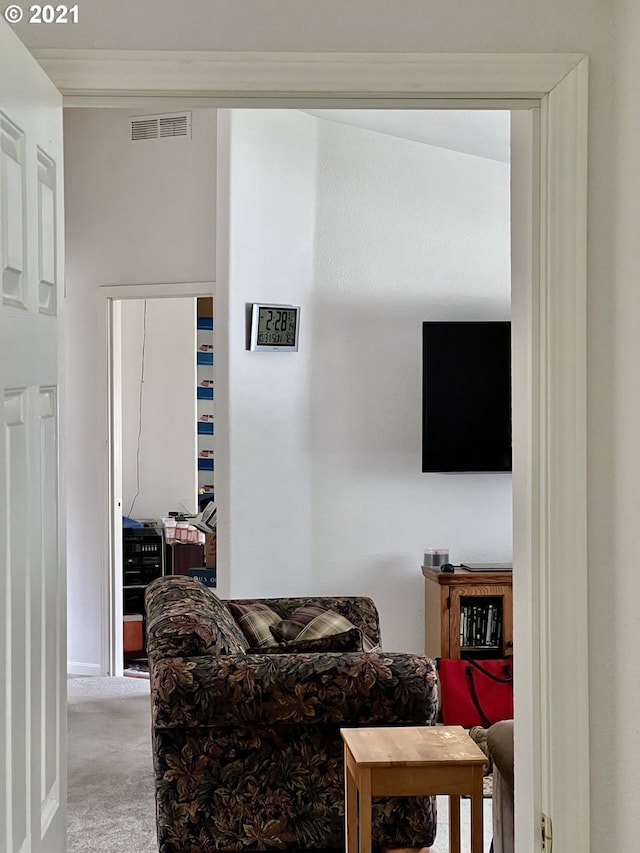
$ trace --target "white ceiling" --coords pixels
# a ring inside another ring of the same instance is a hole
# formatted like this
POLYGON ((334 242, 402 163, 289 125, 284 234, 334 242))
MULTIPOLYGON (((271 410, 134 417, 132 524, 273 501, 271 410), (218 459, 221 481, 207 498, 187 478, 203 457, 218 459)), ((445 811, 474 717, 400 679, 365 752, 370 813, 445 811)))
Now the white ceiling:
POLYGON ((506 163, 510 161, 510 112, 505 110, 395 110, 304 110, 304 112, 325 119, 361 127, 366 129, 506 163))

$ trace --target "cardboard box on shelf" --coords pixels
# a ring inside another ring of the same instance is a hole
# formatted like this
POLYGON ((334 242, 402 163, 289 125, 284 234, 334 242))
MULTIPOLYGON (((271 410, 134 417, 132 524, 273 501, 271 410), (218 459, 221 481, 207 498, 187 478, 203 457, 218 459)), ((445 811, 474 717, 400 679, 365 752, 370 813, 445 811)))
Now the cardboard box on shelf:
POLYGON ((197 299, 197 317, 213 317, 213 297, 201 297, 197 299))
POLYGON ((205 533, 205 567, 212 569, 216 568, 216 533, 205 533))

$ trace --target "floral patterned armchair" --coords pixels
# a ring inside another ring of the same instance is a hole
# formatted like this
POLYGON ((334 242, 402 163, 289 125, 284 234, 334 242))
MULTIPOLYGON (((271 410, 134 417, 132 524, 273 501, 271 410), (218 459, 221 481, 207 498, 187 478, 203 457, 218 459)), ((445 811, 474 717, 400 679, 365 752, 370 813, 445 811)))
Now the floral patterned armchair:
MULTIPOLYGON (((291 651, 281 642, 254 651, 229 607, 198 581, 181 575, 155 579, 146 589, 147 644, 150 666, 153 752, 155 775, 159 853, 208 853, 215 850, 344 849, 344 795, 342 726, 432 724, 437 710, 436 672, 431 659, 413 654, 354 651, 291 651)), ((373 846, 428 847, 433 843, 436 828, 435 797, 418 798, 379 798, 373 802, 373 846)), ((378 614, 371 599, 356 597, 314 597, 235 601, 246 609, 255 603, 286 620, 299 606, 323 606, 350 623, 370 649, 380 642, 378 614)))

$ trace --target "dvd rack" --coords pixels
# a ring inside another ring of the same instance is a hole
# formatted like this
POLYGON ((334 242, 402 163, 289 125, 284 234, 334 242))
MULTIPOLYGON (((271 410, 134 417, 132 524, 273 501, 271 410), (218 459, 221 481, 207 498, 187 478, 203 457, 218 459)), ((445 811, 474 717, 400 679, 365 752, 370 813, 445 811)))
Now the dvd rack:
POLYGON ((460 644, 461 650, 500 649, 502 645, 503 620, 502 610, 503 602, 501 597, 470 597, 461 599, 460 608, 460 644))

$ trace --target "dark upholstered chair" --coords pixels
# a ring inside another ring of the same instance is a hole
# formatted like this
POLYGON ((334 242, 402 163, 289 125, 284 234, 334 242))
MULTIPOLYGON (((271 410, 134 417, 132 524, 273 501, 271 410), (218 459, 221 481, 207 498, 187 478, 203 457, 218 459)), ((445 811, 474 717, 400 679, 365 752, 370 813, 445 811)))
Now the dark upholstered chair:
POLYGON ((514 853, 514 765, 513 720, 506 720, 494 724, 487 730, 487 748, 493 763, 493 785, 492 806, 493 838, 492 853, 514 853))
MULTIPOLYGON (((254 652, 227 605, 198 581, 186 577, 172 576, 155 580, 146 588, 147 646, 150 664, 153 754, 155 771, 158 837, 160 853, 208 853, 215 850, 238 851, 344 848, 343 744, 338 729, 348 726, 432 724, 437 710, 436 672, 432 660, 419 655, 370 651, 291 651, 281 644, 254 652)), ((380 798, 374 802, 374 847, 429 847, 436 837, 435 798, 380 798)), ((369 648, 380 642, 377 610, 370 598, 272 599, 257 601, 284 618, 303 605, 324 606, 356 627, 341 636, 357 634, 369 648)))

